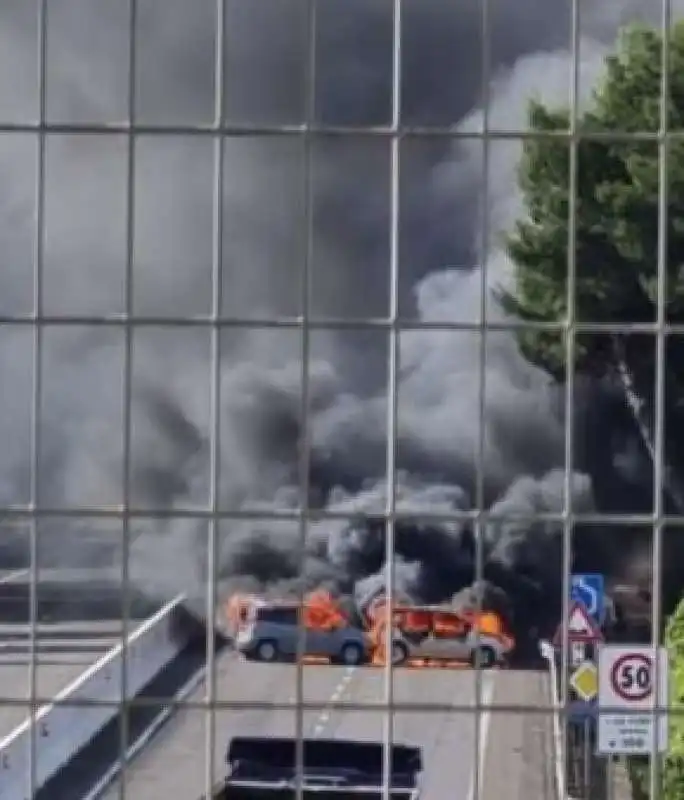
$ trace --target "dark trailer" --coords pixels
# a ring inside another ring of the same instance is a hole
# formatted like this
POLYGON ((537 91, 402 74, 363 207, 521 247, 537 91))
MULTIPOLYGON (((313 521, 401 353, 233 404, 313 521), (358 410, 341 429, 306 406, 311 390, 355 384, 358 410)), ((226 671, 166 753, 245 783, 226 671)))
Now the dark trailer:
MULTIPOLYGON (((384 747, 382 743, 325 739, 304 739, 302 747, 302 797, 309 800, 383 800, 384 747)), ((297 742, 296 738, 234 737, 227 752, 228 774, 224 784, 216 793, 214 797, 226 800, 297 800, 297 742)), ((419 779, 422 768, 421 748, 394 743, 391 748, 389 781, 391 798, 398 800, 416 800, 419 796, 419 779)))

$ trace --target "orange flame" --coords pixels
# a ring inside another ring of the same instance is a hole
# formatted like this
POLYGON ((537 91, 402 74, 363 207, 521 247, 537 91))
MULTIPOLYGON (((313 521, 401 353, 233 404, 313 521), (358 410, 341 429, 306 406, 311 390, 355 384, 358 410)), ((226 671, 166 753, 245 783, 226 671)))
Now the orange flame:
MULTIPOLYGON (((347 625, 348 621, 346 616, 328 592, 319 590, 306 595, 303 599, 301 608, 303 617, 303 624, 307 627, 328 630, 347 625)), ((224 613, 229 629, 235 632, 245 623, 249 610, 260 598, 254 595, 238 593, 229 597, 224 604, 224 613)))
POLYGON ((247 614, 250 607, 257 598, 253 595, 240 593, 232 595, 228 598, 224 605, 224 612, 228 627, 231 632, 236 632, 246 620, 247 614))
MULTIPOLYGON (((386 615, 388 604, 388 600, 386 596, 382 595, 373 600, 366 608, 364 614, 367 624, 370 630, 382 618, 386 615)), ((394 609, 404 607, 405 604, 400 602, 395 601, 393 604, 394 609)))
POLYGON ((329 630, 347 625, 348 619, 339 606, 327 591, 319 590, 307 595, 304 599, 302 609, 304 620, 304 625, 309 628, 325 630, 329 630))
POLYGON ((393 604, 391 614, 387 602, 376 601, 370 615, 372 621, 369 636, 372 645, 381 658, 384 651, 386 626, 391 616, 392 624, 407 633, 429 632, 431 629, 444 635, 461 636, 471 628, 483 634, 501 639, 507 649, 512 649, 516 642, 506 631, 501 617, 494 612, 489 611, 481 612, 471 609, 463 611, 457 611, 447 608, 424 607, 393 604))

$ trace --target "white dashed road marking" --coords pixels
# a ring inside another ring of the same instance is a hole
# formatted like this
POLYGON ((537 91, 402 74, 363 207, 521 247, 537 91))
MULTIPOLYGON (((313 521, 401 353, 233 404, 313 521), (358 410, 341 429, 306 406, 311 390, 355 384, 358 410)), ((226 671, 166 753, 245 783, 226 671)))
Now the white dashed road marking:
POLYGON ((342 678, 331 695, 326 706, 321 712, 311 731, 311 738, 317 738, 322 736, 330 720, 331 714, 334 708, 340 701, 349 687, 354 675, 356 667, 347 667, 342 678))

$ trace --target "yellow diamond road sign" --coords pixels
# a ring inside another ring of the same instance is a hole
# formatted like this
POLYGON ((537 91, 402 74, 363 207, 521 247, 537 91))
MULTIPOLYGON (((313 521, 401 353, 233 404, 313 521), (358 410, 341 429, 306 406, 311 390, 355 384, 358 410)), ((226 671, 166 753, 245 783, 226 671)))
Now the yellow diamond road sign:
POLYGON ((575 690, 582 700, 589 702, 596 696, 598 689, 597 670, 595 665, 590 661, 584 661, 577 669, 572 676, 570 680, 571 687, 575 690))

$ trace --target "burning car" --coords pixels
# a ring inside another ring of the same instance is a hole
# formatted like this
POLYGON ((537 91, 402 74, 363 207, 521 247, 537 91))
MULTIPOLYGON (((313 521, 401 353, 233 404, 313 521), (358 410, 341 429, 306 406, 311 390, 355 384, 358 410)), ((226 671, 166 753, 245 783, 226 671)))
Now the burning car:
POLYGON ((515 641, 505 630, 501 619, 496 613, 487 611, 458 611, 442 607, 399 605, 389 609, 388 605, 375 613, 375 624, 371 633, 371 639, 377 661, 384 664, 387 660, 387 624, 392 624, 390 657, 393 664, 402 664, 413 659, 467 662, 487 668, 504 662, 509 653, 514 649, 515 641))
POLYGON ((328 657, 333 662, 348 665, 357 665, 365 662, 369 654, 369 642, 365 632, 353 624, 326 592, 315 592, 304 598, 303 602, 293 601, 257 602, 248 606, 244 622, 240 626, 235 639, 236 648, 247 657, 262 661, 275 661, 296 656, 299 651, 308 656, 328 657))

